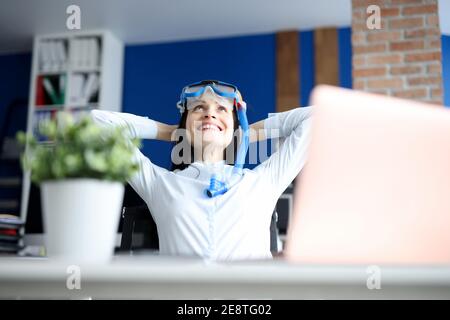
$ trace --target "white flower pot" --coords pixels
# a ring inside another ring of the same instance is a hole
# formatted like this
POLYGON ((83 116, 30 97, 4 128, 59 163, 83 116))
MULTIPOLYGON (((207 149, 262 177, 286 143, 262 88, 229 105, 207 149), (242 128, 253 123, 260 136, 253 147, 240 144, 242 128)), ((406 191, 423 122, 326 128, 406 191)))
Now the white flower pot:
POLYGON ((115 245, 123 200, 124 188, 123 183, 91 179, 69 179, 57 181, 49 181, 41 184, 41 194, 47 253, 50 258, 57 258, 69 260, 73 262, 105 263, 111 259, 115 245))

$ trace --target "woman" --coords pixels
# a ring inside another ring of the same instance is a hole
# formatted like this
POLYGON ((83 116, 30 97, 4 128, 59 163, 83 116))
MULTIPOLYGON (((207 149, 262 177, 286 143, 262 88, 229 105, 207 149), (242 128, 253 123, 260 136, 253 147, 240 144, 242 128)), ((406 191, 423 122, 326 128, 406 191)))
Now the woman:
POLYGON ((235 86, 217 81, 203 81, 184 88, 178 106, 183 114, 179 125, 168 125, 143 117, 122 113, 94 110, 91 114, 97 123, 104 126, 124 125, 128 127, 130 136, 145 139, 156 139, 166 141, 179 140, 172 153, 173 171, 156 166, 136 148, 135 157, 140 166, 139 172, 128 182, 147 204, 158 228, 160 253, 171 255, 193 255, 216 260, 249 259, 271 258, 269 230, 273 210, 279 197, 301 170, 305 162, 309 138, 311 107, 298 108, 291 111, 275 114, 269 118, 250 125, 251 132, 250 141, 269 139, 272 132, 276 132, 285 139, 277 152, 253 170, 245 169, 236 176, 236 168, 226 163, 235 132, 238 126, 237 107, 246 105, 235 86), (223 194, 209 198, 205 193, 212 176, 225 181, 235 180, 223 194))

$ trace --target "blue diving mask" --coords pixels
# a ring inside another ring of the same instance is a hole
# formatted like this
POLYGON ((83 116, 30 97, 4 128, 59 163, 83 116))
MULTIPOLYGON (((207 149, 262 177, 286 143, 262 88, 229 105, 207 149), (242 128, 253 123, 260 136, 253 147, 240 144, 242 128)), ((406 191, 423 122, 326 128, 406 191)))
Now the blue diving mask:
POLYGON ((235 107, 237 103, 242 101, 242 98, 236 86, 225 82, 214 80, 202 80, 204 81, 197 82, 184 87, 180 96, 180 100, 178 101, 177 106, 182 114, 187 108, 187 98, 197 98, 201 96, 208 89, 218 96, 223 98, 230 99, 235 107))

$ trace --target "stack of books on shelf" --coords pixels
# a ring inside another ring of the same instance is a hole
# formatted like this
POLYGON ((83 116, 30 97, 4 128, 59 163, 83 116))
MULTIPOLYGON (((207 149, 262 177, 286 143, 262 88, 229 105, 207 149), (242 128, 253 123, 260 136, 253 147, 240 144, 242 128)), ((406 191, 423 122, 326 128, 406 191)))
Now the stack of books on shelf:
POLYGON ((100 84, 99 79, 99 75, 96 73, 82 74, 84 73, 77 73, 72 76, 71 81, 71 91, 69 99, 69 105, 86 105, 92 102, 98 101, 98 93, 100 84))
POLYGON ((51 40, 41 41, 39 51, 40 51, 39 58, 40 72, 59 72, 65 70, 67 67, 67 42, 62 39, 60 40, 51 40))
POLYGON ((60 75, 40 75, 37 77, 36 90, 36 100, 35 102, 38 107, 41 106, 55 105, 60 107, 64 104, 66 87, 66 77, 65 73, 60 75))
POLYGON ((73 40, 70 46, 70 61, 71 67, 75 70, 93 70, 100 67, 100 40, 96 37, 81 37, 73 40))
POLYGON ((13 215, 7 214, 0 214, 0 254, 16 254, 23 249, 21 242, 20 228, 25 224, 19 217, 13 215))

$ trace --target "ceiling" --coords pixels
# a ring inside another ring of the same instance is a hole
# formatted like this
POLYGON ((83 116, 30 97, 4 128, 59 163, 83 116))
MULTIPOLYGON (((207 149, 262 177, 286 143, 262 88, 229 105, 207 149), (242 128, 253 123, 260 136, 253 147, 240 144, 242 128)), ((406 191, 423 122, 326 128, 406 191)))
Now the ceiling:
MULTIPOLYGON (((326 26, 349 26, 351 22, 351 0, 184 0, 41 0, 37 1, 21 0, 1 0, 0 9, 0 53, 31 51, 33 35, 47 33, 66 32, 66 7, 71 4, 77 4, 81 9, 81 29, 110 29, 127 44, 164 42, 267 33, 288 29, 303 30, 326 26)), ((440 0, 440 12, 450 15, 450 0, 440 0)), ((441 27, 444 33, 450 34, 450 19, 441 19, 441 27)))

